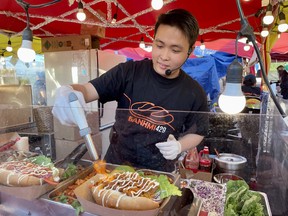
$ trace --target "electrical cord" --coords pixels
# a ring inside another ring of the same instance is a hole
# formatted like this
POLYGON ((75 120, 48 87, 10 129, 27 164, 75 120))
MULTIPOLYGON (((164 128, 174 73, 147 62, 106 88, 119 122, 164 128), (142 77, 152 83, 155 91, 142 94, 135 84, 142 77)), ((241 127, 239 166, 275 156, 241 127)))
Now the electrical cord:
POLYGON ((42 8, 48 6, 49 6, 56 3, 62 1, 60 0, 53 0, 53 1, 41 4, 33 5, 22 0, 16 0, 17 3, 23 7, 32 8, 42 8))
POLYGON ((244 16, 242 8, 240 2, 240 0, 236 0, 238 11, 240 15, 241 24, 240 35, 243 36, 247 37, 249 41, 251 41, 254 47, 254 49, 256 52, 259 62, 263 79, 268 88, 272 99, 283 118, 287 117, 286 113, 284 111, 278 101, 272 89, 266 74, 266 71, 264 67, 263 60, 261 56, 260 51, 256 42, 256 38, 254 34, 253 30, 251 26, 248 22, 247 20, 244 16))

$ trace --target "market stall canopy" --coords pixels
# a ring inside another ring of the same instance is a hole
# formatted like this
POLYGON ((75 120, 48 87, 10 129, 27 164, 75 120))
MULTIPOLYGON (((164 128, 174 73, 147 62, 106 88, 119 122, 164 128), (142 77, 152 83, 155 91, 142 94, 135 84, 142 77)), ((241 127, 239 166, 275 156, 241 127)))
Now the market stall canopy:
MULTIPOLYGON (((199 22, 201 36, 197 40, 211 41, 222 38, 236 39, 236 34, 240 28, 240 20, 236 2, 232 0, 215 1, 211 0, 207 1, 175 0, 165 0, 163 8, 159 10, 152 9, 150 0, 141 1, 125 0, 112 1, 102 0, 83 0, 84 10, 90 16, 83 22, 77 20, 76 16, 78 4, 76 0, 62 0, 54 4, 44 7, 37 8, 29 7, 30 26, 35 36, 40 38, 56 36, 76 35, 81 33, 81 25, 87 25, 93 28, 98 28, 98 32, 102 37, 100 42, 102 49, 119 49, 125 47, 137 47, 142 36, 146 43, 151 43, 153 39, 155 21, 160 14, 175 8, 183 8, 187 9, 195 15, 199 22), (116 24, 110 23, 118 7, 116 24)), ((18 4, 16 0, 1 0, 0 9, 0 23, 1 29, 12 32, 11 37, 20 37, 24 28, 26 27, 26 14, 23 8, 18 4)), ((240 0, 244 13, 249 22, 252 26, 257 36, 261 30, 261 18, 254 15, 261 9, 265 2, 248 0, 240 0)), ((45 0, 25 0, 32 5, 41 5, 50 1, 45 0)), ((6 46, 7 42, 0 41, 6 46)), ((3 31, 6 36, 8 36, 7 32, 3 31)))
MULTIPOLYGON (((87 19, 82 22, 75 17, 78 10, 78 0, 1 0, 0 9, 0 34, 2 34, 0 41, 0 51, 4 52, 10 37, 15 52, 21 44, 22 32, 27 24, 27 17, 25 11, 18 2, 24 2, 28 4, 28 12, 30 20, 30 26, 33 32, 34 38, 33 45, 37 53, 41 52, 40 42, 40 38, 73 35, 77 35, 89 32, 100 38, 100 48, 117 50, 128 47, 137 48, 142 37, 147 46, 153 42, 154 27, 155 21, 160 14, 175 8, 185 8, 194 14, 198 21, 200 26, 200 34, 196 45, 200 45, 201 38, 207 45, 206 48, 214 49, 208 45, 215 41, 213 46, 222 51, 228 50, 230 53, 235 51, 233 44, 241 27, 239 12, 237 6, 237 0, 226 0, 218 1, 208 0, 204 1, 200 0, 193 1, 189 0, 165 0, 163 8, 159 10, 154 10, 151 6, 151 0, 140 1, 126 0, 82 0, 87 19), (228 49, 225 43, 220 42, 225 39, 229 39, 230 48, 228 49), (117 12, 117 20, 115 24, 110 23, 117 12), (46 6, 48 2, 50 6, 46 6)), ((251 0, 239 0, 244 14, 253 29, 258 41, 261 42, 260 32, 262 29, 262 19, 265 14, 265 9, 270 0, 255 1, 251 0)), ((279 3, 275 0, 273 4, 279 3)))

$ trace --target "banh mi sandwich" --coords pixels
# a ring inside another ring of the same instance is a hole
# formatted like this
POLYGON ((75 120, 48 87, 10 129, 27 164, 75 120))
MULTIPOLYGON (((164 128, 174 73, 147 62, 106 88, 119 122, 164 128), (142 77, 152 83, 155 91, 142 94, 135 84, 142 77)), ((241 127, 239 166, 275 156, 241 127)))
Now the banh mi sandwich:
POLYGON ((173 185, 169 180, 167 176, 163 174, 159 175, 155 174, 156 175, 147 175, 143 172, 118 170, 114 170, 109 174, 97 174, 94 182, 92 182, 91 189, 92 195, 96 203, 106 207, 119 209, 124 210, 148 210, 155 209, 159 207, 163 199, 170 196, 175 195, 181 196, 181 192, 177 186, 173 185))
POLYGON ((52 184, 57 184, 60 179, 59 174, 59 170, 55 167, 51 161, 51 159, 41 155, 24 160, 20 161, 11 161, 0 164, 0 184, 8 186, 26 186, 41 185, 45 182, 52 184))

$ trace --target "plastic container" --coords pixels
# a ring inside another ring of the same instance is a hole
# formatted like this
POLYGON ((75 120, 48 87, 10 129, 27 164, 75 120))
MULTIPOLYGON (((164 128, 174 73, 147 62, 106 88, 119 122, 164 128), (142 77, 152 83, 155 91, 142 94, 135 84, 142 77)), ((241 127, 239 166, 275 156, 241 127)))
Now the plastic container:
POLYGON ((192 172, 197 172, 199 165, 199 155, 196 147, 195 147, 191 149, 187 152, 187 154, 185 158, 185 168, 194 171, 192 172))
POLYGON ((209 148, 206 146, 204 146, 204 149, 199 152, 199 170, 207 172, 210 172, 212 163, 210 158, 209 155, 209 148))

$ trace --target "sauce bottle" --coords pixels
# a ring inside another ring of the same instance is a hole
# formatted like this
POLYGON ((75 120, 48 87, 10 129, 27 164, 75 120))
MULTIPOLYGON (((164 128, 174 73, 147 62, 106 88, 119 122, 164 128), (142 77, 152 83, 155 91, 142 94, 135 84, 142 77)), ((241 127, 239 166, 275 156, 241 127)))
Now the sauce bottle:
POLYGON ((185 159, 185 168, 194 171, 192 172, 197 172, 199 165, 199 155, 196 147, 194 147, 188 151, 186 156, 185 159))
POLYGON ((211 159, 209 157, 209 148, 206 146, 204 146, 204 149, 199 152, 199 170, 207 172, 210 172, 211 168, 211 159))

